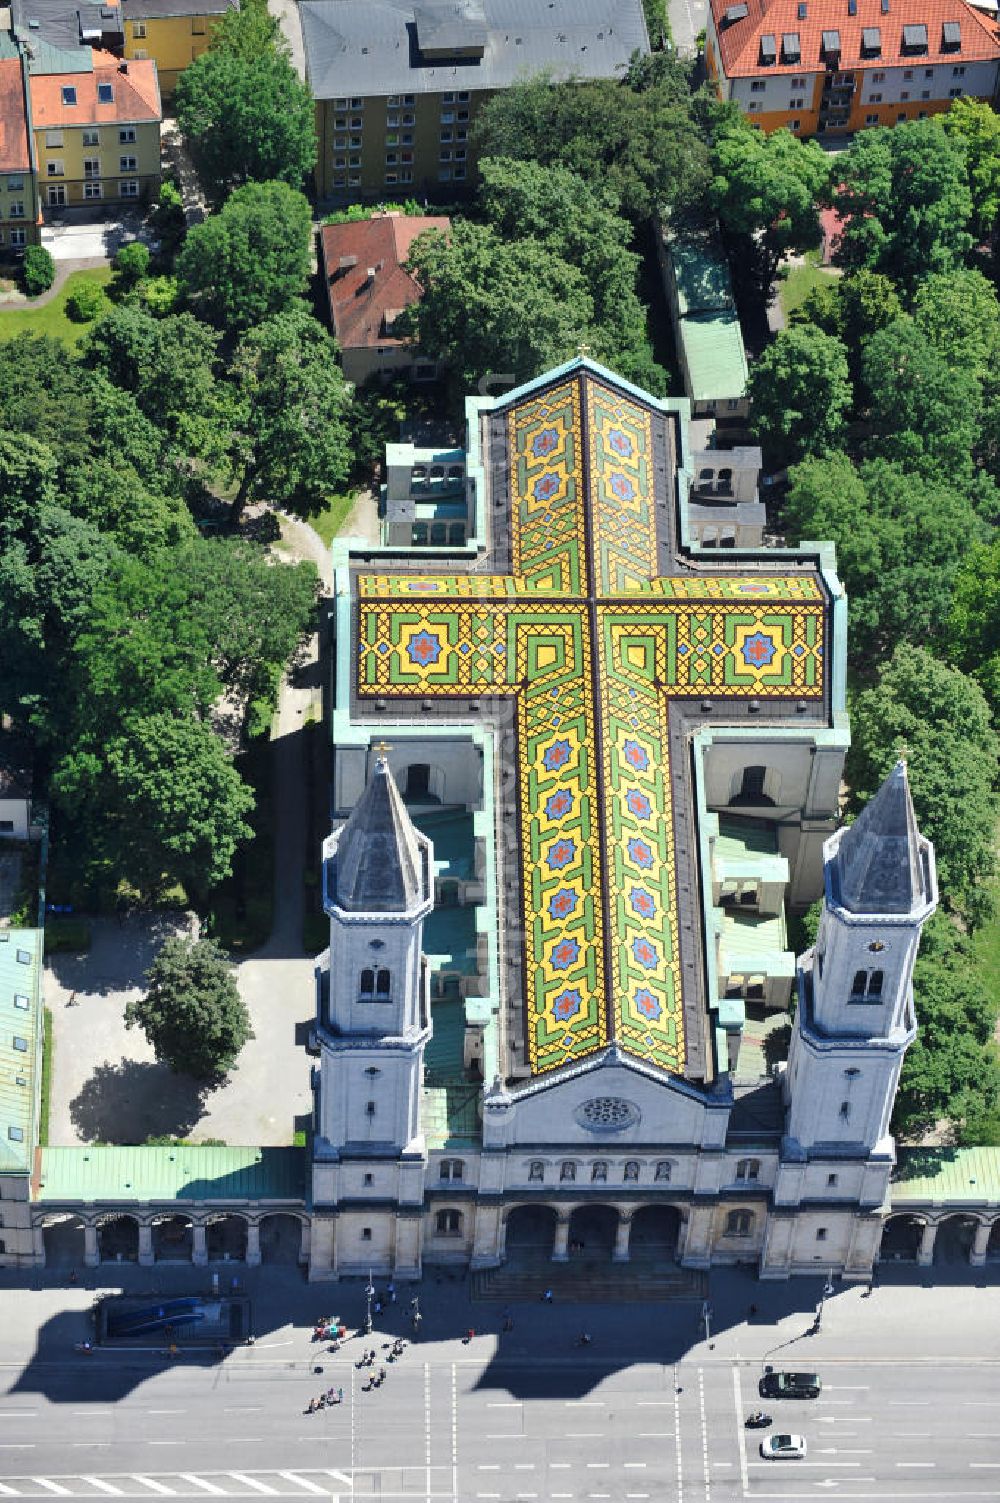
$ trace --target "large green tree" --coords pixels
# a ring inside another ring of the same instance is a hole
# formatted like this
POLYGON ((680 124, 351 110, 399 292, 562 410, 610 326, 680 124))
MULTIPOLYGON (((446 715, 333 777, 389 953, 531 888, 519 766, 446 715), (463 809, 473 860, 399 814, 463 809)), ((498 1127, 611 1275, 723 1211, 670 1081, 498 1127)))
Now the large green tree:
POLYGON ((461 220, 454 223, 449 238, 436 231, 419 236, 411 250, 409 264, 424 291, 421 300, 408 311, 408 319, 425 351, 447 362, 461 391, 473 389, 486 374, 509 374, 521 382, 576 354, 581 344, 588 344, 600 359, 606 353, 601 332, 594 327, 594 303, 581 271, 530 239, 508 242, 491 227, 461 220))
POLYGON ((231 1069, 244 1045, 254 1037, 247 1008, 238 990, 230 963, 216 944, 209 939, 190 940, 175 935, 165 940, 146 975, 147 993, 125 1005, 126 1028, 138 1027, 144 1032, 158 1059, 167 1063, 174 1072, 190 1074, 198 1080, 217 1081, 231 1069))
POLYGON ((873 795, 901 751, 906 755, 915 810, 921 831, 934 843, 942 900, 974 926, 992 914, 991 882, 996 868, 996 831, 998 807, 995 792, 998 745, 986 699, 976 682, 917 647, 901 642, 873 685, 857 695, 852 711, 852 742, 846 772, 857 807, 873 795))
POLYGON ((794 327, 781 331, 751 368, 748 388, 754 429, 772 465, 785 466, 834 446, 840 440, 851 395, 846 353, 840 340, 811 327, 794 327))
POLYGON ((307 311, 294 310, 268 319, 247 333, 237 349, 232 365, 236 410, 230 458, 239 485, 231 509, 231 521, 236 522, 248 500, 266 500, 306 517, 323 509, 331 493, 343 485, 350 467, 350 392, 343 379, 332 338, 307 311))
POLYGON ((870 410, 874 433, 869 446, 872 452, 929 473, 946 473, 954 481, 967 482, 971 474, 971 450, 977 436, 982 387, 972 364, 952 364, 916 319, 905 314, 866 340, 861 351, 864 383, 870 397, 870 410))
POLYGON ((830 160, 814 142, 804 142, 783 129, 766 134, 745 120, 726 119, 716 132, 711 156, 712 174, 708 196, 724 230, 739 249, 738 268, 753 274, 764 294, 771 288, 781 258, 791 251, 803 251, 820 243, 819 201, 830 178, 830 160))
POLYGON ((858 132, 845 152, 837 158, 835 204, 843 220, 836 258, 847 269, 867 268, 886 274, 908 294, 928 272, 949 272, 960 267, 973 242, 969 229, 974 214, 963 144, 929 119, 858 132))
POLYGON ((957 666, 974 677, 985 693, 996 720, 1000 722, 1000 539, 995 539, 974 548, 967 557, 956 581, 947 641, 949 658, 957 666))
POLYGON ((208 50, 181 72, 176 91, 176 112, 183 138, 205 192, 213 202, 220 203, 232 188, 247 182, 283 181, 293 188, 301 188, 316 162, 315 104, 308 86, 298 75, 282 39, 278 22, 260 0, 252 0, 226 15, 208 50))
POLYGON ((177 258, 176 273, 180 289, 196 314, 227 333, 241 333, 275 314, 287 312, 306 291, 310 269, 311 215, 306 197, 283 182, 249 183, 233 192, 219 211, 191 229, 177 258))
POLYGON ((961 143, 965 153, 967 177, 973 208, 973 230, 985 241, 995 240, 1000 216, 1000 117, 990 102, 984 99, 962 97, 953 101, 949 110, 933 117, 936 122, 952 140, 961 143))

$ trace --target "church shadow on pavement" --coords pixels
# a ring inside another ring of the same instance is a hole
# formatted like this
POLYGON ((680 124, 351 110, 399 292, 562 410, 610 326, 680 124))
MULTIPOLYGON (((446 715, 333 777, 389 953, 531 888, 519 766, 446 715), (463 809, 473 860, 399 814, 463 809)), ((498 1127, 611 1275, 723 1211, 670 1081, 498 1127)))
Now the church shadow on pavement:
POLYGON ((69 1106, 72 1124, 79 1137, 90 1143, 142 1144, 150 1137, 187 1136, 206 1112, 205 1099, 210 1087, 187 1076, 173 1073, 166 1064, 122 1058, 117 1065, 107 1061, 95 1067, 69 1106))

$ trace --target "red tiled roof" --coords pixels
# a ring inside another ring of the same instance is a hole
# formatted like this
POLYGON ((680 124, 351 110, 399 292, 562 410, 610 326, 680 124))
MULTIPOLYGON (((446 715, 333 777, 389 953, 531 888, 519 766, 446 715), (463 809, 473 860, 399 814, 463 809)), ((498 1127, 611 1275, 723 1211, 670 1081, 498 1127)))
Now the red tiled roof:
POLYGON ((822 41, 824 31, 840 33, 839 70, 965 62, 1000 58, 1000 29, 995 21, 962 0, 889 0, 889 11, 884 13, 881 0, 857 0, 856 14, 850 15, 848 0, 804 0, 805 16, 800 17, 801 0, 747 0, 747 15, 727 24, 723 18, 735 0, 710 0, 721 53, 722 69, 727 77, 814 73, 825 69, 822 41), (903 52, 903 26, 922 25, 927 29, 927 52, 903 52), (942 51, 943 29, 946 22, 960 22, 961 49, 942 51), (862 30, 879 29, 881 49, 878 55, 862 55, 862 30), (798 34, 801 58, 785 63, 781 40, 785 34, 798 34), (769 34, 775 39, 776 59, 772 65, 761 63, 760 37, 769 34))
POLYGON ((22 77, 22 66, 19 59, 2 59, 0 63, 0 173, 28 171, 30 167, 25 105, 22 77))
POLYGON ((30 83, 33 124, 36 128, 108 123, 158 121, 162 116, 155 62, 151 60, 128 61, 126 72, 117 58, 110 53, 93 48, 93 71, 67 74, 31 75, 30 83), (111 84, 113 95, 112 103, 98 102, 98 84, 111 84), (72 86, 76 91, 76 105, 65 105, 62 101, 63 86, 72 86))
POLYGON ((322 227, 321 244, 334 335, 344 350, 403 343, 384 330, 385 315, 398 312, 420 299, 419 285, 403 266, 415 238, 426 230, 436 229, 448 233, 451 221, 446 216, 407 216, 397 213, 372 216, 366 220, 322 227), (355 263, 341 270, 341 262, 353 258, 355 263), (369 284, 368 269, 375 269, 369 284))

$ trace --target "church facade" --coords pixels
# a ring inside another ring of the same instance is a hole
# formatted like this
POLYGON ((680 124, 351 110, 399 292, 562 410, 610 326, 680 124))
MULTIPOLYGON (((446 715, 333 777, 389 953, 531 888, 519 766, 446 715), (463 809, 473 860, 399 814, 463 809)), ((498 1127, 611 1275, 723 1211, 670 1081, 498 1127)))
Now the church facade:
POLYGON ((323 890, 331 941, 316 965, 309 1271, 314 1279, 369 1272, 410 1279, 434 1262, 490 1269, 520 1258, 566 1262, 582 1256, 704 1268, 749 1262, 768 1278, 819 1270, 866 1278, 877 1255, 895 1154, 888 1125, 904 1052, 915 1035, 911 972, 922 926, 937 901, 932 849, 917 831, 902 763, 852 827, 838 830, 838 802, 848 735, 845 707, 846 604, 829 545, 722 551, 701 546, 688 509, 692 480, 685 400, 656 400, 582 357, 505 396, 469 398, 463 472, 464 541, 448 548, 336 544, 333 831, 323 849, 323 890), (789 929, 818 896, 824 904, 815 945, 796 958, 789 929))

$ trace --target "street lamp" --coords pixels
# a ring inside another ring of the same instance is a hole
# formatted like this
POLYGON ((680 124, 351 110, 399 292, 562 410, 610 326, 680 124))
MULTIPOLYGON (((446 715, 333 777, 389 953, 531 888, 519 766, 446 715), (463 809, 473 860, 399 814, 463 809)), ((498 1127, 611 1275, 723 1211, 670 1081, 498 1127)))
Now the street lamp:
POLYGON ((703 1301, 701 1316, 705 1330, 705 1342, 709 1344, 710 1338, 710 1323, 713 1312, 711 1303, 707 1299, 703 1301))
POLYGON ((815 1330, 819 1332, 822 1322, 822 1317, 826 1299, 834 1293, 834 1287, 832 1282, 833 1276, 832 1268, 827 1275, 826 1281, 823 1287, 815 1319, 815 1330))
POLYGON ((366 1317, 366 1334, 371 1334, 373 1328, 372 1311, 372 1303, 375 1293, 372 1277, 372 1273, 369 1269, 369 1277, 365 1292, 367 1304, 366 1317))

